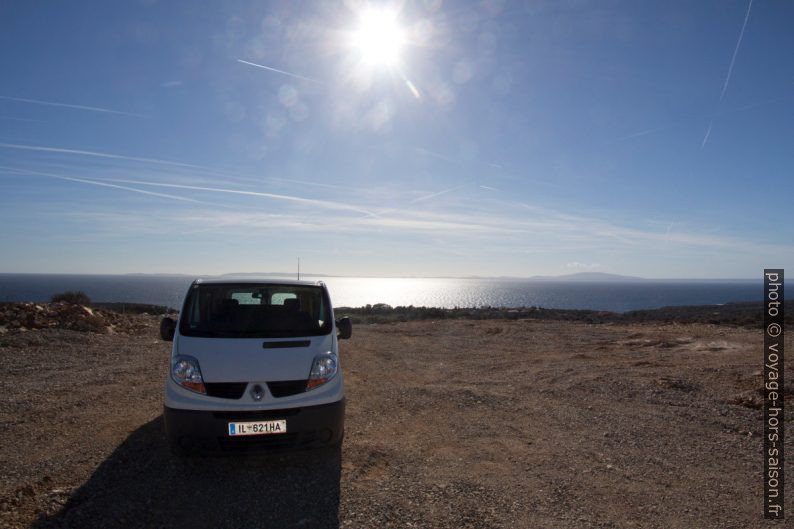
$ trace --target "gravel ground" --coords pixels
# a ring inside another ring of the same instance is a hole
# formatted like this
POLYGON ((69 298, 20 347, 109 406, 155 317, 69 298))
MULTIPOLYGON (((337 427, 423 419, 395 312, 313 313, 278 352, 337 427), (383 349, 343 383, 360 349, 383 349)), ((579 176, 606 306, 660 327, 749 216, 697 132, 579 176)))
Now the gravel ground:
MULTIPOLYGON (((341 351, 348 398, 345 441, 342 448, 252 457, 172 458, 165 445, 161 415, 162 389, 170 344, 157 340, 157 318, 137 315, 138 332, 130 335, 92 333, 50 328, 0 335, 0 527, 71 528, 153 527, 333 527, 732 528, 743 529, 776 526, 762 519, 762 450, 760 397, 762 340, 761 331, 702 324, 592 324, 555 321, 433 321, 358 326, 341 351)), ((792 440, 794 417, 789 404, 787 436, 792 440)))

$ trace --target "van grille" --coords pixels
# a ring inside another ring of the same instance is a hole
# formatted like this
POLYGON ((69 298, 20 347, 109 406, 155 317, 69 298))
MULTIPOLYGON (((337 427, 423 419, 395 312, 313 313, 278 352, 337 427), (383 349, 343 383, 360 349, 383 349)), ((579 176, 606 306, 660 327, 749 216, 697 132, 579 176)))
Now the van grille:
POLYGON ((237 382, 227 383, 205 383, 205 386, 208 396, 229 399, 237 399, 241 398, 248 384, 247 382, 237 382))
MULTIPOLYGON (((221 383, 204 383, 208 396, 227 399, 240 399, 248 385, 247 382, 225 382, 221 383)), ((292 381, 281 381, 267 382, 268 389, 273 396, 277 398, 285 397, 302 393, 306 391, 307 380, 294 380, 292 381)))
POLYGON ((268 389, 273 396, 277 398, 289 396, 305 392, 306 390, 307 380, 295 380, 293 381, 287 381, 267 382, 268 389))

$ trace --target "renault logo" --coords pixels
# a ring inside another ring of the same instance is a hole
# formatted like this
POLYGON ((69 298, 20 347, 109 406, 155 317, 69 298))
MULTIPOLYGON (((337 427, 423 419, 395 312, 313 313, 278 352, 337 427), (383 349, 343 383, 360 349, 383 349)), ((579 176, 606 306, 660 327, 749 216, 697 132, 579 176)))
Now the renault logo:
POLYGON ((251 388, 250 394, 252 398, 256 401, 261 401, 266 393, 264 389, 261 385, 257 384, 251 388))

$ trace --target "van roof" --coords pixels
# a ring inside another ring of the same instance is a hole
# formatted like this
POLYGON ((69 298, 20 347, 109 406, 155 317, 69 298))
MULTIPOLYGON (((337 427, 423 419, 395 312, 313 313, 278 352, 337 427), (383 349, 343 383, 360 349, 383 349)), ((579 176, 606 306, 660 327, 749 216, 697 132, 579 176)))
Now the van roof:
POLYGON ((206 278, 198 278, 193 281, 194 284, 238 284, 242 283, 249 284, 276 285, 290 285, 313 286, 322 286, 325 284, 321 281, 315 281, 295 280, 267 277, 252 275, 228 275, 226 276, 218 276, 206 278))

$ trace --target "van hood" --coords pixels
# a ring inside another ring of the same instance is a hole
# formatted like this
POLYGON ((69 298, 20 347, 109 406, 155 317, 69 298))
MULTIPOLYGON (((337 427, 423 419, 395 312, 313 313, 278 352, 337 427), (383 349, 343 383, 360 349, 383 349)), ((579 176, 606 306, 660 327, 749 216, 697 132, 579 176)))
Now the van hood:
POLYGON ((198 360, 203 378, 205 382, 264 382, 308 379, 313 360, 316 355, 331 351, 335 352, 333 334, 316 336, 282 339, 252 338, 220 338, 192 337, 179 335, 175 338, 177 354, 191 356, 198 360))

